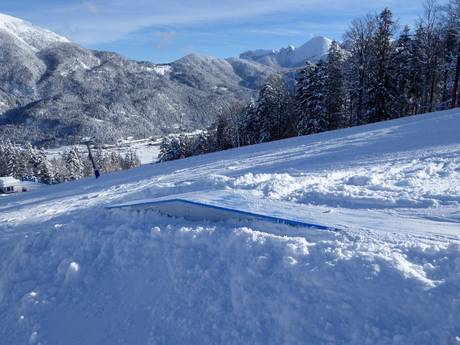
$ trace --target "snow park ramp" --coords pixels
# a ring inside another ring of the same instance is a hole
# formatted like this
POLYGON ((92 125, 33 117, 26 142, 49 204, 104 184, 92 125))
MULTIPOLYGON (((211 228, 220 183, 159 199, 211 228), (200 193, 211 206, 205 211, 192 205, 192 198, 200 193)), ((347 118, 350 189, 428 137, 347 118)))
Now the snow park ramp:
POLYGON ((185 196, 177 197, 173 197, 169 198, 162 198, 136 201, 115 205, 107 206, 107 209, 124 209, 128 208, 135 209, 154 209, 163 214, 173 217, 183 218, 187 220, 196 221, 208 220, 209 221, 215 221, 240 220, 259 221, 296 227, 308 228, 317 230, 332 231, 338 230, 328 226, 307 221, 287 215, 272 215, 269 211, 265 212, 259 210, 255 211, 236 207, 230 207, 227 205, 218 205, 209 202, 194 200, 185 196))
MULTIPOLYGON (((234 220, 253 221, 261 221, 265 223, 287 225, 292 229, 297 228, 302 230, 297 232, 301 234, 304 228, 319 230, 323 233, 327 230, 335 232, 353 229, 359 229, 365 231, 377 231, 383 233, 418 234, 424 237, 436 234, 448 237, 458 236, 460 229, 460 223, 440 222, 382 210, 360 209, 332 208, 327 206, 304 204, 261 197, 249 191, 223 189, 225 190, 209 190, 172 195, 144 200, 138 200, 115 205, 105 206, 109 209, 152 209, 169 216, 195 221, 207 220, 212 221, 234 220)), ((274 232, 268 227, 263 227, 263 232, 274 232)))

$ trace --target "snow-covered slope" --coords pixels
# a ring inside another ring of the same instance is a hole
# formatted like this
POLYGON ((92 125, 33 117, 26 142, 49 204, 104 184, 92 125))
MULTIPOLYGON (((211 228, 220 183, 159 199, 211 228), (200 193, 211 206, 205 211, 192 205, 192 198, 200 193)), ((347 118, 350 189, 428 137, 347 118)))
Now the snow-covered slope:
POLYGON ((4 14, 0 13, 0 30, 14 37, 15 39, 31 49, 37 51, 44 49, 55 43, 65 43, 69 42, 67 39, 48 30, 36 26, 23 20, 4 14))
POLYGON ((321 36, 319 36, 311 39, 303 45, 297 48, 292 46, 278 50, 257 50, 245 52, 240 55, 240 58, 256 62, 270 66, 278 66, 288 68, 302 66, 307 60, 312 61, 317 61, 323 59, 328 53, 332 40, 321 36))
POLYGON ((460 338, 460 173, 460 110, 431 114, 249 147, 107 175, 99 180, 88 179, 0 199, 0 340, 6 344, 406 344, 457 344, 460 338), (306 210, 323 222, 331 221, 342 226, 340 232, 319 234, 306 229, 296 229, 249 221, 188 221, 146 211, 125 210, 107 211, 104 205, 189 192, 210 198, 218 193, 219 197, 244 195, 245 202, 276 213, 281 205, 292 210, 306 210))
POLYGON ((304 64, 306 60, 311 60, 316 61, 324 58, 327 54, 331 44, 333 40, 320 36, 311 39, 303 45, 295 49, 287 58, 289 63, 297 67, 299 63, 304 64))

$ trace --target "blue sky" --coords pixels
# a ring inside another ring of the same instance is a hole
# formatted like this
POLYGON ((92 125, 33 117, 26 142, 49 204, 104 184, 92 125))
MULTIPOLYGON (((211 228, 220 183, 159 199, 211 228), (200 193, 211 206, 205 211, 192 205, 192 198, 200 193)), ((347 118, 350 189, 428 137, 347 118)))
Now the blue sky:
POLYGON ((332 38, 340 39, 352 19, 370 13, 378 12, 386 6, 390 7, 402 24, 412 24, 422 12, 422 0, 231 0, 227 1, 211 0, 170 0, 166 1, 150 0, 0 0, 0 12, 19 17, 54 31, 88 48, 116 51, 130 58, 158 62, 169 62, 192 52, 221 57, 237 56, 245 50, 260 48, 279 48, 291 44, 295 46, 301 45, 313 36, 322 35, 332 38))

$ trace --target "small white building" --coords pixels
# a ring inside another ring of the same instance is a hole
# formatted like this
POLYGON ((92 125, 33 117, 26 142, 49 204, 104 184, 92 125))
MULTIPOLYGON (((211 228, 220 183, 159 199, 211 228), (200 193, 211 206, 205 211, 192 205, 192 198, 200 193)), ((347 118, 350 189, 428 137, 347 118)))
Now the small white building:
POLYGON ((20 181, 12 177, 0 177, 0 194, 9 194, 14 193, 25 192, 26 188, 22 186, 20 181))

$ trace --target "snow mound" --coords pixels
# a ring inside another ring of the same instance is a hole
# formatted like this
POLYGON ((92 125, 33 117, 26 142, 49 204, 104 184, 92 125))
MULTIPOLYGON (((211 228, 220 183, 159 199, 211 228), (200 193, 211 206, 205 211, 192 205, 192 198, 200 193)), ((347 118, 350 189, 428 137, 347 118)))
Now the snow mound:
POLYGON ((460 202, 460 186, 454 181, 460 181, 460 156, 448 157, 424 157, 420 154, 416 159, 408 155, 402 158, 396 166, 393 161, 382 161, 373 162, 364 167, 337 169, 330 169, 306 175, 276 174, 259 174, 255 175, 251 173, 235 178, 232 184, 235 188, 257 190, 266 197, 276 200, 286 200, 303 203, 354 208, 416 208, 440 206, 458 206, 460 202))
POLYGON ((3 31, 12 36, 18 41, 24 44, 35 51, 39 51, 53 44, 60 43, 68 43, 69 41, 65 38, 45 29, 36 26, 26 21, 4 14, 0 13, 0 31, 3 31))
MULTIPOLYGON (((9 256, 2 246, 1 255, 3 270, 2 290, 0 335, 8 344, 24 343, 33 335, 37 343, 152 344, 253 344, 257 343, 316 344, 362 344, 362 338, 373 344, 412 344, 453 343, 453 336, 459 332, 458 320, 460 305, 456 302, 460 283, 460 245, 446 243, 434 245, 404 241, 392 243, 367 239, 338 237, 334 240, 312 242, 302 237, 274 236, 251 228, 169 221, 152 213, 113 213, 109 215, 96 211, 68 219, 63 229, 38 232, 18 239, 14 247, 16 256, 9 256), (96 232, 94 225, 95 216, 98 220, 96 232)), ((43 223, 43 229, 52 223, 43 223)))

